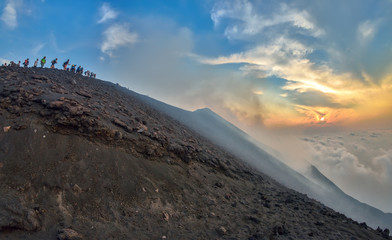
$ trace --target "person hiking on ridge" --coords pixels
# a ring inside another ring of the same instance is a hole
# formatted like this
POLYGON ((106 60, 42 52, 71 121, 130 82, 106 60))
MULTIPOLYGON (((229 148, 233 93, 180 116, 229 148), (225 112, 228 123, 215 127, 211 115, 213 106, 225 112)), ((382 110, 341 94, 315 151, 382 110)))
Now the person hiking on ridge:
POLYGON ((29 63, 29 58, 27 58, 24 62, 24 67, 28 67, 29 63))
POLYGON ((51 69, 54 69, 55 66, 53 65, 57 64, 57 58, 51 61, 52 66, 51 64, 51 69))
POLYGON ((72 64, 71 68, 71 72, 75 73, 75 64, 72 64))
POLYGON ((38 60, 38 57, 34 63, 33 67, 36 68, 38 64, 39 59, 38 60))
POLYGON ((43 68, 46 63, 46 56, 44 56, 41 60, 41 68, 43 68))
POLYGON ((67 70, 67 65, 68 65, 70 60, 68 59, 67 61, 63 63, 63 66, 64 70, 67 70))
POLYGON ((17 66, 20 67, 21 65, 20 66, 21 62, 22 61, 18 61, 18 62, 17 66))

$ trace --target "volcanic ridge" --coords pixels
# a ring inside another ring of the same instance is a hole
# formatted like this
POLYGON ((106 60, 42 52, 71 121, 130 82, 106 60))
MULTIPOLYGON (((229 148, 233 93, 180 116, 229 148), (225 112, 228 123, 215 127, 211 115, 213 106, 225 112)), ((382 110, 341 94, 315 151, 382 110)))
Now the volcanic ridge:
POLYGON ((262 172, 255 170, 234 156, 141 99, 135 93, 115 84, 55 69, 0 67, 0 239, 230 239, 391 239, 388 229, 372 229, 365 223, 359 223, 339 213, 304 195, 282 186, 262 172))

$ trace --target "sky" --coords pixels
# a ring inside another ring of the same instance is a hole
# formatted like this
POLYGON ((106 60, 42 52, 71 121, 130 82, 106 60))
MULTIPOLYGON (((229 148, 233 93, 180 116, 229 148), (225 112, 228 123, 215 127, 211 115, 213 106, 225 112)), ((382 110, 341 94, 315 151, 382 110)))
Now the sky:
MULTIPOLYGON (((279 0, 180 0, 162 1, 144 0, 122 1, 91 1, 0 0, 0 62, 19 61, 29 58, 31 63, 38 58, 59 59, 58 69, 66 59, 96 73, 98 78, 114 82, 133 90, 175 106, 190 110, 207 107, 259 139, 266 136, 266 132, 303 134, 293 143, 284 144, 288 153, 298 152, 293 146, 299 144, 305 153, 293 153, 295 158, 315 164, 329 177, 338 179, 343 190, 357 189, 354 195, 369 203, 376 203, 377 199, 372 200, 370 191, 360 189, 361 183, 367 180, 380 184, 379 194, 391 183, 392 146, 378 141, 366 142, 351 135, 351 130, 358 134, 364 131, 381 131, 380 139, 390 144, 392 138, 388 138, 392 123, 392 0, 322 0, 316 1, 294 0, 289 1, 279 0), (348 180, 339 175, 339 161, 357 161, 367 169, 359 181, 358 174, 348 180), (368 150, 365 155, 351 147, 339 145, 338 141, 325 141, 329 133, 334 134, 331 139, 342 138, 368 150), (329 148, 334 149, 346 150, 355 157, 343 158, 338 153, 332 154, 329 148)), ((280 134, 272 145, 283 148, 281 143, 287 141, 280 134)), ((378 207, 392 212, 392 207, 387 208, 385 203, 377 203, 378 207)), ((288 160, 290 166, 300 163, 288 160)))

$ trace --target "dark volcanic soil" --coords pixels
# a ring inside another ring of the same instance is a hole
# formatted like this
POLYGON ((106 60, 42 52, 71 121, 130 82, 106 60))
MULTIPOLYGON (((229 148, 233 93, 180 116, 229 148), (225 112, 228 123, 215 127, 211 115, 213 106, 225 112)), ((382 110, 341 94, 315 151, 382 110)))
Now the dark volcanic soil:
POLYGON ((255 171, 177 122, 135 98, 133 93, 124 91, 120 86, 59 70, 0 67, 0 239, 383 239, 388 238, 389 231, 371 229, 364 223, 359 224, 307 197, 281 186, 262 174, 255 171))

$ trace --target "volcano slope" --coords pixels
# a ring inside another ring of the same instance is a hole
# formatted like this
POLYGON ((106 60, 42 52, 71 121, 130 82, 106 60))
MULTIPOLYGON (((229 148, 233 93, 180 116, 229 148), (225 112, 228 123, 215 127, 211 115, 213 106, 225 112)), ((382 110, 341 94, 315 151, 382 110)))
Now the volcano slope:
POLYGON ((373 230, 364 223, 358 223, 295 191, 285 188, 263 174, 252 169, 229 154, 162 113, 128 94, 118 85, 55 69, 21 68, 0 67, 0 121, 2 129, 0 135, 0 239, 389 239, 389 230, 373 230))

